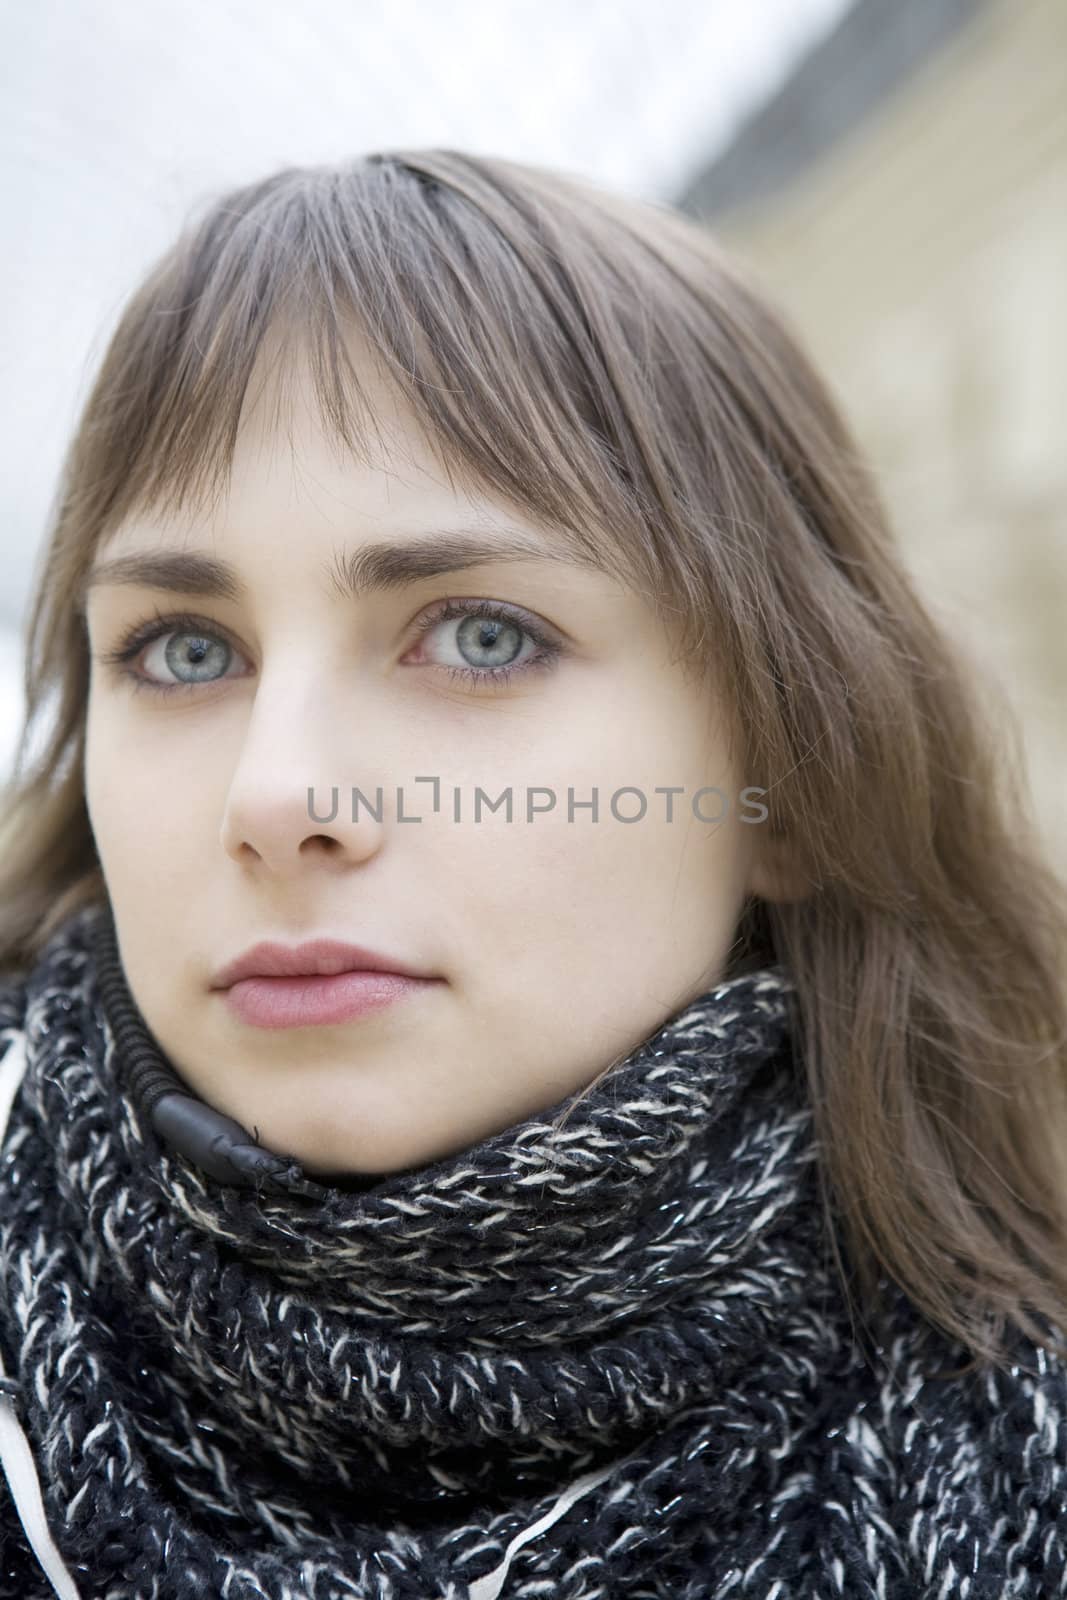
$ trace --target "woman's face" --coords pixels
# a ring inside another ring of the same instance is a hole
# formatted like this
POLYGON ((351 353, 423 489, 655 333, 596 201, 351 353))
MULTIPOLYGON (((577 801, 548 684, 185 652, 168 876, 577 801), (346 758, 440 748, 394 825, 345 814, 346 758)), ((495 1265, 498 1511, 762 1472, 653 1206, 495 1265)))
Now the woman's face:
POLYGON ((686 673, 648 603, 599 570, 570 563, 546 529, 502 501, 450 489, 413 422, 383 384, 372 389, 387 442, 369 466, 339 455, 322 434, 303 367, 290 436, 268 423, 269 389, 244 414, 229 494, 211 521, 127 520, 95 557, 198 556, 226 566, 229 584, 214 590, 191 575, 93 583, 86 606, 92 659, 87 736, 87 803, 131 991, 160 1047, 197 1094, 318 1176, 399 1171, 460 1151, 575 1092, 721 975, 746 893, 764 893, 744 777, 728 760, 725 726, 698 675, 686 673), (280 1014, 266 1027, 213 984, 218 969, 261 940, 294 945, 321 936, 362 945, 433 976, 364 1014, 322 1023, 280 1014), (460 570, 434 571, 449 536, 461 533, 485 552, 460 570), (122 666, 100 659, 161 616, 159 633, 122 666), (517 535, 533 548, 523 559, 504 559, 503 542, 517 535), (347 568, 362 580, 350 594, 330 575, 347 568), (381 545, 396 553, 360 566, 381 545))

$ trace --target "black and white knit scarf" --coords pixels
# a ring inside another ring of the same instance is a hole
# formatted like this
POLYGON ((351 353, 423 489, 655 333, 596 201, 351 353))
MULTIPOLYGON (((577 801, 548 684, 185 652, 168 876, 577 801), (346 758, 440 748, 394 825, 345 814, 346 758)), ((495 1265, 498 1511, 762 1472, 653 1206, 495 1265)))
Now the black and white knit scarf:
POLYGON ((1062 1369, 1040 1349, 1008 1374, 937 1377, 965 1360, 895 1297, 886 1342, 861 1351, 830 1259, 816 1191, 816 1146, 796 1056, 791 983, 777 966, 722 982, 669 1020, 557 1123, 569 1100, 432 1165, 340 1186, 302 1184, 297 1163, 277 1162, 283 1180, 225 1182, 162 1140, 149 1112, 173 1076, 125 990, 109 911, 96 907, 68 919, 34 968, 0 987, 0 1046, 9 1094, 0 1157, 0 1343, 7 1393, 0 1397, 0 1596, 30 1600, 61 1593, 84 1600, 535 1600, 913 1599, 1067 1595, 1067 1395, 1062 1369), (33 1496, 19 1449, 29 1445, 48 1528, 29 1540, 33 1496))

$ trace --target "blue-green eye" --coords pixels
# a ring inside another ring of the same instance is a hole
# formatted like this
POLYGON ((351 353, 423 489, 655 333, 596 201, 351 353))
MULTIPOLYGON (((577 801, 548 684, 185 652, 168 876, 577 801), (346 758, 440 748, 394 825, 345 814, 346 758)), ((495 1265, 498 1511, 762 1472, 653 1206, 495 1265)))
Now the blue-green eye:
MULTIPOLYGON (((165 635, 155 642, 164 646, 160 652, 163 665, 181 681, 194 682, 211 681, 215 675, 222 676, 231 653, 229 644, 210 636, 182 631, 165 635), (183 679, 185 672, 191 675, 183 679)), ((146 661, 150 660, 152 651, 146 652, 146 661)))
POLYGON ((495 619, 471 616, 463 619, 456 631, 455 639, 457 647, 466 660, 471 655, 470 665, 491 668, 512 664, 522 649, 523 630, 512 623, 503 623, 495 619), (483 655, 490 659, 478 659, 483 655))
POLYGON ((432 663, 460 682, 479 688, 498 688, 511 680, 555 667, 566 647, 535 618, 513 606, 502 605, 496 600, 475 600, 445 600, 419 622, 419 639, 441 631, 447 643, 445 654, 458 654, 460 665, 440 659, 432 663), (533 646, 522 659, 523 640, 533 646), (441 625, 459 621, 458 630, 441 625))
POLYGON ((157 611, 155 618, 130 630, 115 649, 99 656, 100 663, 117 667, 134 688, 163 693, 188 690, 220 681, 230 663, 238 654, 222 633, 205 627, 204 620, 187 614, 160 615, 157 611), (144 652, 152 676, 129 665, 144 652), (172 673, 174 681, 159 678, 161 673, 172 673), (162 649, 149 650, 158 643, 162 649))
POLYGON ((499 686, 515 677, 552 667, 562 652, 562 647, 530 617, 497 603, 480 600, 448 600, 420 623, 420 639, 439 632, 445 641, 444 655, 458 657, 458 661, 438 658, 435 663, 456 679, 477 686, 499 686), (522 658, 525 645, 532 646, 522 658), (458 621, 458 627, 443 626, 458 621))

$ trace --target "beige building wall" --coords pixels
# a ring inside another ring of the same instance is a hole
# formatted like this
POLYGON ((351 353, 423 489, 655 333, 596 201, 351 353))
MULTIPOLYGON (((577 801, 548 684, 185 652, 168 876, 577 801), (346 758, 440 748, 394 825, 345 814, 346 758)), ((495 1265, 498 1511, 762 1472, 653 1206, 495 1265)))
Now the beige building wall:
POLYGON ((712 219, 714 231, 751 263, 815 355, 878 471, 905 556, 932 607, 981 672, 991 673, 1019 717, 1034 814, 1059 866, 1067 873, 1067 4, 1062 0, 992 0, 987 8, 870 113, 864 122, 771 200, 712 219))

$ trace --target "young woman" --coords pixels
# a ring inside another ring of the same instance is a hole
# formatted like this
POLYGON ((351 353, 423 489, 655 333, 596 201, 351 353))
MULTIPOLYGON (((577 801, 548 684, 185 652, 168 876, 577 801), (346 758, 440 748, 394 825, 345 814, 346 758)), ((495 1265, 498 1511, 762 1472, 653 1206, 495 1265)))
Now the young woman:
POLYGON ((214 201, 150 273, 122 315, 73 440, 28 622, 24 743, 7 791, 0 873, 0 1593, 8 1597, 442 1600, 1001 1596, 1067 1594, 1067 1172, 1066 893, 1039 854, 1023 782, 979 713, 980 692, 909 584, 873 483, 830 396, 782 318, 707 233, 676 213, 519 163, 433 150, 373 155, 340 168, 290 169, 214 201))

